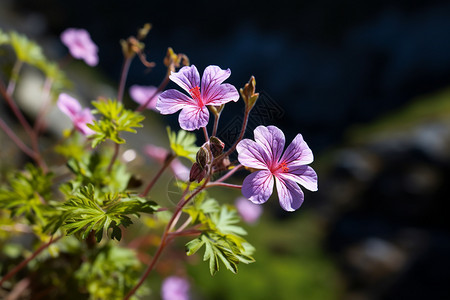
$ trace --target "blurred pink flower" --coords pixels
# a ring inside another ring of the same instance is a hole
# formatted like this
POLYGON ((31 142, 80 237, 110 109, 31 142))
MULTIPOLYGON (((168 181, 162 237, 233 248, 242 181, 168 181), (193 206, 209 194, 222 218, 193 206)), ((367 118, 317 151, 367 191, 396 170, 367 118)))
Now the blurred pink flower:
POLYGON ((244 197, 240 197, 236 199, 235 204, 238 212, 244 221, 245 222, 250 224, 254 224, 258 220, 261 215, 263 211, 263 209, 261 205, 255 204, 249 200, 244 197))
POLYGON ((83 109, 78 100, 64 93, 61 93, 58 98, 57 103, 58 108, 65 114, 70 118, 73 123, 76 130, 87 136, 95 133, 94 131, 87 126, 88 123, 92 123, 95 119, 92 114, 90 108, 85 108, 83 109))
POLYGON ((162 300, 188 300, 190 299, 189 295, 190 285, 188 281, 185 278, 177 276, 170 276, 165 279, 162 284, 161 292, 161 296, 162 300))
POLYGON ((93 66, 97 65, 99 60, 97 52, 98 52, 98 48, 96 44, 92 41, 90 35, 86 30, 82 29, 68 28, 61 35, 61 40, 68 48, 70 53, 74 58, 79 59, 83 59, 88 65, 93 66))
MULTIPOLYGON (((145 146, 145 153, 151 158, 157 161, 158 163, 163 164, 169 152, 164 148, 149 144, 145 146)), ((184 165, 176 158, 170 163, 170 167, 176 178, 181 179, 179 180, 185 181, 189 180, 189 176, 190 170, 184 165)))
POLYGON ((132 85, 129 90, 130 95, 132 99, 136 102, 141 105, 145 104, 149 99, 151 96, 152 98, 145 108, 149 109, 156 110, 156 103, 158 98, 161 93, 162 92, 154 93, 158 90, 157 87, 152 86, 148 86, 132 85))

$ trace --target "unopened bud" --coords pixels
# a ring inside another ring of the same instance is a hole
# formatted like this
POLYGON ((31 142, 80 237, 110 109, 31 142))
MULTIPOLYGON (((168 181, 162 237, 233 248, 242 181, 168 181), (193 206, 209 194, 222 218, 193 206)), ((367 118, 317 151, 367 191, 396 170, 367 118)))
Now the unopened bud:
POLYGON ((255 104, 259 96, 259 93, 255 93, 255 91, 256 81, 254 76, 252 76, 249 81, 249 82, 245 84, 244 88, 240 88, 240 93, 246 105, 246 110, 251 110, 255 104))
POLYGON ((194 163, 191 168, 189 178, 190 182, 196 181, 199 183, 205 177, 207 172, 206 168, 201 168, 198 163, 194 163))
POLYGON ((224 150, 225 145, 220 139, 214 136, 211 136, 210 139, 210 149, 213 156, 213 157, 217 157, 223 153, 223 148, 224 150))
POLYGON ((198 151, 196 155, 196 161, 198 164, 202 169, 205 168, 206 165, 211 162, 209 149, 207 149, 207 144, 205 143, 198 151))
POLYGON ((153 26, 149 23, 145 23, 143 27, 138 30, 137 38, 140 40, 142 40, 147 36, 149 32, 152 27, 153 26))

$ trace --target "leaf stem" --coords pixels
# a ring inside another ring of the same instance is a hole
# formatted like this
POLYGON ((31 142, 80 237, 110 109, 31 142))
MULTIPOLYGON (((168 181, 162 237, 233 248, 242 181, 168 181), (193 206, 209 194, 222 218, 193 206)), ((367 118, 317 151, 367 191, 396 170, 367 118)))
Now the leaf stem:
POLYGON ((18 265, 5 275, 0 281, 0 286, 1 288, 2 284, 13 276, 23 268, 32 260, 39 254, 44 250, 57 241, 61 238, 62 238, 62 235, 55 238, 54 239, 51 235, 50 241, 42 245, 36 250, 35 250, 31 256, 24 260, 18 265))

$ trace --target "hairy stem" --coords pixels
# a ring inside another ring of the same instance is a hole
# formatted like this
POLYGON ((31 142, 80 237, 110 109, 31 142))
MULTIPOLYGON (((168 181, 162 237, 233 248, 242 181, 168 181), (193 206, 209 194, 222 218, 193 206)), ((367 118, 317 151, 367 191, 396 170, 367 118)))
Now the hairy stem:
POLYGON ((207 126, 203 127, 202 127, 205 139, 205 142, 208 142, 209 138, 208 133, 206 127, 207 126))
POLYGON ((52 78, 47 77, 44 83, 43 90, 43 96, 44 102, 41 107, 36 119, 34 126, 34 132, 38 135, 40 131, 44 124, 44 117, 50 108, 51 99, 50 97, 50 93, 53 82, 52 78))
POLYGON ((119 153, 120 145, 116 143, 114 145, 114 152, 110 162, 107 169, 107 173, 110 174, 113 166, 115 162, 117 159, 119 153))
POLYGON ((226 183, 220 182, 212 182, 208 184, 207 187, 219 186, 232 188, 241 189, 242 187, 242 185, 238 185, 226 183))
POLYGON ((62 236, 56 238, 50 237, 50 241, 42 245, 36 250, 35 250, 31 256, 24 260, 18 265, 5 275, 0 281, 0 288, 4 282, 8 280, 23 268, 40 253, 47 248, 52 244, 59 240, 62 236))

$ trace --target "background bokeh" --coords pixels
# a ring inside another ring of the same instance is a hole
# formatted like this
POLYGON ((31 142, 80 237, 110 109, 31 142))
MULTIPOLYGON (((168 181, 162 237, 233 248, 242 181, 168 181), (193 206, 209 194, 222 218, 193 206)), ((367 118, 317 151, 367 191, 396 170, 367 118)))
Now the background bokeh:
MULTIPOLYGON (((147 21, 154 25, 146 41, 146 57, 158 65, 149 72, 136 59, 131 67, 128 84, 158 85, 165 72, 162 60, 168 46, 187 55, 200 71, 212 63, 233 70, 229 82, 240 88, 254 74, 261 97, 249 124, 248 134, 259 124, 278 126, 284 130, 289 141, 300 131, 314 152, 316 159, 313 165, 319 175, 319 192, 306 194, 306 202, 297 213, 284 213, 273 198, 266 206, 263 218, 256 226, 248 226, 249 240, 257 247, 256 264, 241 267, 237 277, 223 270, 212 279, 203 263, 188 268, 195 296, 202 299, 450 299, 450 232, 450 221, 447 206, 450 172, 450 7, 449 1, 333 1, 329 0, 309 1, 244 2, 240 1, 126 1, 0 0, 0 27, 25 33, 43 44, 50 57, 63 57, 67 51, 59 41, 59 34, 68 27, 86 28, 99 46, 100 64, 95 70, 108 86, 118 81, 122 60, 119 40, 132 35, 147 21)), ((219 132, 224 141, 232 140, 243 104, 228 105, 219 132)), ((165 123, 176 126, 176 116, 164 118, 152 113, 151 117, 163 128, 165 123)), ((215 197, 231 202, 240 194, 220 190, 215 197)), ((92 98, 98 96, 85 86, 83 94, 92 98)))

